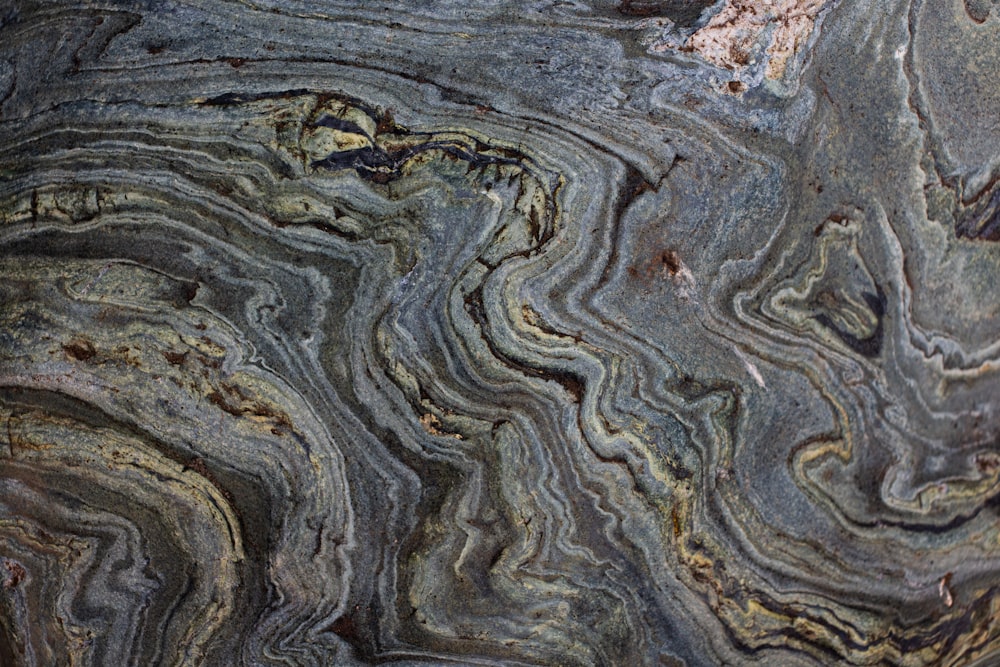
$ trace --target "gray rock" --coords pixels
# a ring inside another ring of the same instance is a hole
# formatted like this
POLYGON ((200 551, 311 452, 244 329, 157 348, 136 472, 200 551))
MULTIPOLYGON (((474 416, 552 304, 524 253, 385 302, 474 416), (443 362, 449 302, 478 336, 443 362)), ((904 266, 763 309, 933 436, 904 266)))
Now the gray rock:
POLYGON ((784 0, 363 3, 331 0, 19 2, 0 11, 0 412, 7 435, 0 465, 0 665, 821 665, 988 665, 1000 660, 1000 447, 1000 87, 1000 9, 995 2, 784 0))

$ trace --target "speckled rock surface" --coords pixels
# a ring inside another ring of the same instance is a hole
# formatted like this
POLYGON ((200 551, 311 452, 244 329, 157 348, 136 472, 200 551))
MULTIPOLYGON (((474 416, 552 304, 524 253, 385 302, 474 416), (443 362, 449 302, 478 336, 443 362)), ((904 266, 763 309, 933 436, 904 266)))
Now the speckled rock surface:
POLYGON ((1000 661, 1000 245, 1000 5, 989 0, 568 1, 305 2, 301 0, 16 2, 0 6, 0 392, 0 665, 993 665, 1000 661))

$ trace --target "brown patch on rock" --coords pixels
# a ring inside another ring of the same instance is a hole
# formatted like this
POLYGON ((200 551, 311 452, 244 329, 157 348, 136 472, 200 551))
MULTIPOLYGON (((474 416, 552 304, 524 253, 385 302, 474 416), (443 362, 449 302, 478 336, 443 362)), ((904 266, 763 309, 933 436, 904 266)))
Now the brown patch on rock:
POLYGON ((182 353, 166 350, 162 352, 163 357, 172 365, 182 365, 187 357, 187 352, 182 353))
POLYGON ((419 421, 423 427, 429 434, 438 436, 449 437, 461 440, 462 436, 459 434, 446 432, 440 429, 442 424, 439 418, 435 415, 431 413, 426 413, 421 416, 419 421))
POLYGON ((79 361, 86 361, 92 359, 97 353, 93 343, 85 339, 76 339, 67 343, 62 346, 65 353, 70 357, 79 361))
POLYGON ((15 561, 7 559, 3 559, 3 565, 7 572, 7 576, 3 583, 3 587, 8 589, 17 587, 24 579, 28 574, 21 564, 15 561))
POLYGON ((647 259, 637 266, 630 266, 627 271, 631 277, 638 279, 644 279, 644 282, 650 282, 667 277, 676 278, 684 269, 683 263, 677 252, 671 249, 660 249, 653 252, 647 259))

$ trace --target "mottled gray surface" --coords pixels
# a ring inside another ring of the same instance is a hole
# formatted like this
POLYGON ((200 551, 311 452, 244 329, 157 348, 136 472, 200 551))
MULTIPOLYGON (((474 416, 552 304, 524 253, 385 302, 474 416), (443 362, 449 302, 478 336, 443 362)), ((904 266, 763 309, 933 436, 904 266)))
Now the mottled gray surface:
POLYGON ((748 1, 412 2, 200 1, 22 2, 0 6, 0 402, 7 447, 0 447, 0 665, 331 665, 374 664, 633 665, 991 665, 1000 659, 1000 298, 1000 5, 990 0, 775 0, 770 9, 748 1))

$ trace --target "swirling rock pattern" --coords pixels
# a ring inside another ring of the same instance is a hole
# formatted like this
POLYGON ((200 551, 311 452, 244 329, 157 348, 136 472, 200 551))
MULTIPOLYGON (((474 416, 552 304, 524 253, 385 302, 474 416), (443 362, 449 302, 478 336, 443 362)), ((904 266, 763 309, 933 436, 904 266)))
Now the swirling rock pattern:
POLYGON ((0 9, 0 406, 7 442, 0 449, 0 656, 2 665, 231 665, 472 664, 537 665, 991 665, 1000 659, 1000 311, 996 297, 1000 272, 1000 7, 986 0, 749 2, 485 1, 397 3, 193 0, 21 2, 0 9))

